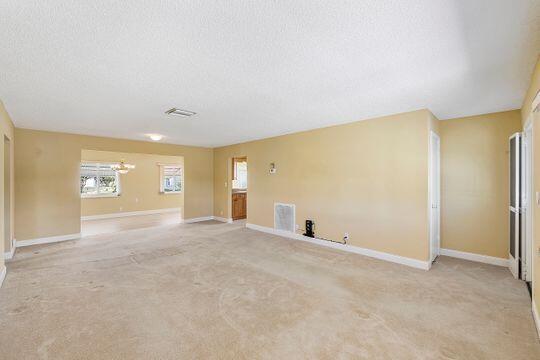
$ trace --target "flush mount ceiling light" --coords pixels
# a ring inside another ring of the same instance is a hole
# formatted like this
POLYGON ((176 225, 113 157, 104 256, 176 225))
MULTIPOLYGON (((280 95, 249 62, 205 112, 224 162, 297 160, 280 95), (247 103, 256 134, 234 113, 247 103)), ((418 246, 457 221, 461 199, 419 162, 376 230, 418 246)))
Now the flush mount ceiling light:
POLYGON ((125 165, 124 160, 121 160, 120 164, 115 164, 111 166, 111 169, 121 174, 126 174, 131 170, 135 168, 135 165, 130 164, 126 164, 125 165))
POLYGON ((165 114, 170 115, 183 116, 187 117, 195 115, 196 113, 192 111, 179 109, 177 108, 173 108, 166 111, 165 114))
POLYGON ((148 134, 148 136, 151 140, 156 141, 160 141, 163 137, 163 135, 159 134, 148 134))

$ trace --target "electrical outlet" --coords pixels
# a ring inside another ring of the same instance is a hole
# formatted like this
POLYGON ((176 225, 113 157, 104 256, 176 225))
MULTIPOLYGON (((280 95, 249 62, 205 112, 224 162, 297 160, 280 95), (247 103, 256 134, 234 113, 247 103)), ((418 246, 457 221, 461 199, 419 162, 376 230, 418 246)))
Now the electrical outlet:
POLYGON ((346 232, 344 235, 343 239, 344 241, 348 241, 349 239, 349 233, 346 232))
POLYGON ((119 210, 122 211, 123 209, 123 207, 119 207, 119 210))
POLYGON ((229 187, 228 186, 227 182, 224 183, 225 188, 229 187))
POLYGON ((135 198, 135 203, 138 203, 139 201, 139 199, 137 198, 135 198))

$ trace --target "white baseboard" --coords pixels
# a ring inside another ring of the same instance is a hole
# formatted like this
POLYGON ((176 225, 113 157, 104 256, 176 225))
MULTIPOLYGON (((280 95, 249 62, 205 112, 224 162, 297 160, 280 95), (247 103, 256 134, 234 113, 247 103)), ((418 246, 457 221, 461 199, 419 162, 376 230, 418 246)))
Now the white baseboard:
POLYGON ((81 233, 75 233, 77 234, 72 234, 56 236, 40 238, 31 239, 19 241, 16 241, 16 248, 34 245, 52 243, 70 240, 77 239, 81 237, 81 233))
POLYGON ((472 261, 494 265, 508 267, 508 259, 501 258, 471 253, 448 249, 444 249, 440 248, 440 255, 452 257, 472 261))
POLYGON ((214 220, 214 217, 212 216, 207 216, 205 217, 200 217, 196 218, 184 219, 184 221, 182 222, 189 224, 189 223, 193 223, 205 221, 214 220))
POLYGON ((4 266, 2 270, 0 272, 0 287, 1 287, 6 276, 7 270, 6 266, 4 266))
POLYGON ((145 215, 158 214, 176 212, 181 212, 181 208, 163 208, 165 209, 144 210, 140 211, 124 212, 113 213, 97 215, 81 216, 81 221, 88 220, 106 219, 113 218, 125 217, 134 216, 145 215))
POLYGON ((296 240, 304 241, 322 246, 358 254, 378 259, 396 263, 424 270, 429 270, 431 266, 431 262, 414 259, 364 248, 336 243, 328 241, 311 238, 306 236, 290 232, 277 230, 272 228, 246 223, 247 228, 259 231, 284 237, 296 240))
POLYGON ((532 303, 532 309, 533 317, 535 324, 537 332, 539 338, 540 340, 540 316, 534 300, 533 298, 532 303))
POLYGON ((15 243, 13 243, 11 249, 11 251, 5 252, 4 253, 4 259, 7 260, 11 260, 13 258, 15 251, 16 247, 15 243))
POLYGON ((231 218, 226 218, 214 216, 213 219, 217 221, 228 223, 233 223, 233 219, 231 218))

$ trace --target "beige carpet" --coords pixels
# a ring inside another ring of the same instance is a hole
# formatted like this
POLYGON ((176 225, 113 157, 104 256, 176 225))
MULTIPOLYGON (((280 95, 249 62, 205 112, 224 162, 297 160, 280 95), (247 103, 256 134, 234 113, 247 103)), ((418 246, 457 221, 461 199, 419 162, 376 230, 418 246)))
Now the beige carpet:
POLYGON ((299 359, 305 358, 341 359, 540 359, 540 347, 535 332, 527 289, 503 268, 447 258, 443 258, 428 272, 252 231, 237 225, 208 222, 188 225, 174 225, 89 237, 82 240, 20 249, 8 266, 8 274, 0 293, 0 359, 299 359))

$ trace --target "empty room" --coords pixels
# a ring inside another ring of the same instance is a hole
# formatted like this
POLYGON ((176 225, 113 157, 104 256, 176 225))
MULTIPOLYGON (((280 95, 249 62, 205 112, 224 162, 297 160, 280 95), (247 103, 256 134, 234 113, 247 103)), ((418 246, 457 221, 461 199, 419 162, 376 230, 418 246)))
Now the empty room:
POLYGON ((0 149, 0 289, 0 359, 540 359, 540 0, 515 0, 201 1, 31 1, 0 0, 0 131, 4 142, 0 149))

